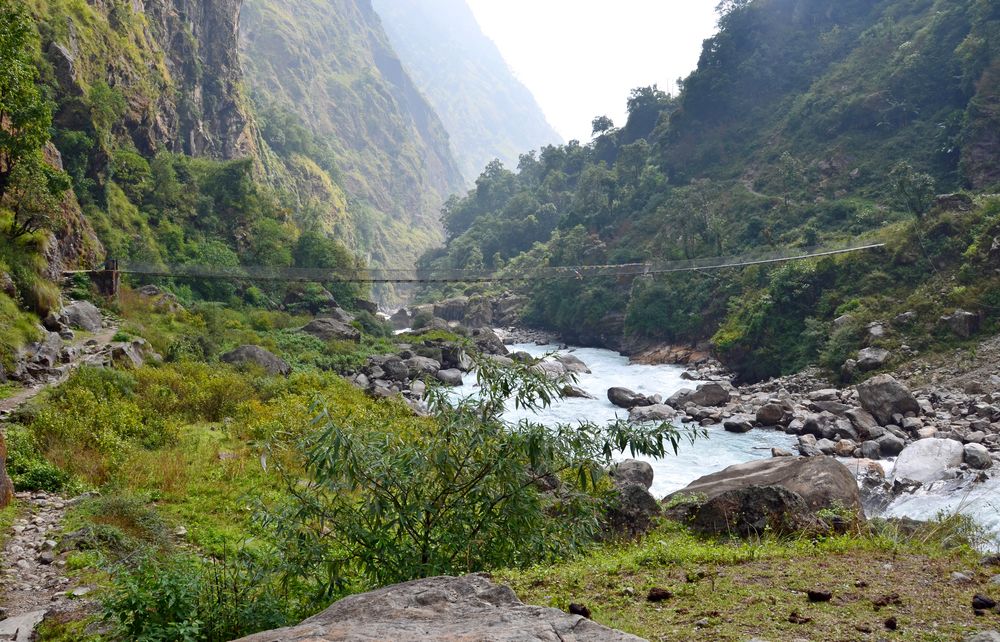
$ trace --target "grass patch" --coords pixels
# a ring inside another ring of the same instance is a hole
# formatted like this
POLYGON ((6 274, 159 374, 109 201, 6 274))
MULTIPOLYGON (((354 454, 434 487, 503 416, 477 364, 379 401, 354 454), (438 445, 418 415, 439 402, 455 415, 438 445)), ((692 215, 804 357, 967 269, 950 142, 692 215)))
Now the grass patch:
POLYGON ((878 639, 891 633, 884 628, 887 618, 895 617, 899 629, 891 634, 894 640, 954 640, 982 621, 974 616, 970 604, 975 592, 989 592, 991 571, 980 566, 978 555, 967 546, 950 546, 935 537, 906 537, 890 528, 820 539, 763 539, 738 542, 700 538, 677 525, 667 523, 639 542, 609 544, 584 557, 555 566, 497 573, 497 579, 510 584, 524 602, 564 609, 573 601, 590 607, 595 621, 653 640, 783 640, 804 639, 847 640, 878 639), (812 589, 831 591, 834 599, 826 603, 809 603, 805 592, 812 589), (653 587, 666 589, 674 596, 662 602, 648 602, 647 595, 653 587), (956 570, 971 575, 972 583, 954 584, 949 577, 956 570))

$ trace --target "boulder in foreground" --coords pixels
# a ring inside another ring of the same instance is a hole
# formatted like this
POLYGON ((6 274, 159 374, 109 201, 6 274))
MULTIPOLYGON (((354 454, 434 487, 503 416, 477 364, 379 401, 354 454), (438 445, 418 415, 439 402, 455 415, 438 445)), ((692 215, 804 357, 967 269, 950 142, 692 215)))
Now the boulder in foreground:
POLYGON ((700 530, 708 532, 746 535, 769 528, 783 533, 822 525, 815 517, 817 511, 831 509, 863 520, 860 495, 857 483, 846 467, 833 459, 825 457, 781 457, 760 460, 734 465, 696 480, 683 489, 667 496, 664 500, 672 508, 667 512, 672 517, 687 521, 700 530))
POLYGON ((454 641, 463 640, 546 642, 571 639, 580 642, 639 642, 641 638, 605 627, 580 616, 567 614, 557 609, 524 605, 509 587, 494 584, 482 573, 460 577, 436 577, 417 580, 342 599, 321 613, 306 620, 297 626, 242 637, 239 642, 352 642, 386 640, 454 641))

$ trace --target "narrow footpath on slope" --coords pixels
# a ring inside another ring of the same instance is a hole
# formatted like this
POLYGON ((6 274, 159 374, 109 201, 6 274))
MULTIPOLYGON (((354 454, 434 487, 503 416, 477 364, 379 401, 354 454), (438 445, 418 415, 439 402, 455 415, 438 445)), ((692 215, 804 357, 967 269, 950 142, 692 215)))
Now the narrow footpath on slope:
MULTIPOLYGON (((27 642, 34 639, 35 630, 45 617, 58 612, 92 607, 85 597, 91 590, 86 586, 75 586, 66 573, 66 561, 59 556, 57 536, 61 530, 66 510, 74 502, 46 492, 15 492, 17 515, 8 533, 0 534, 0 541, 5 541, 0 567, 0 641, 27 642)), ((6 417, 47 389, 62 383, 81 365, 92 361, 107 348, 118 330, 117 325, 111 324, 96 334, 65 344, 76 352, 74 358, 60 367, 61 375, 28 387, 0 401, 0 431, 6 417)))

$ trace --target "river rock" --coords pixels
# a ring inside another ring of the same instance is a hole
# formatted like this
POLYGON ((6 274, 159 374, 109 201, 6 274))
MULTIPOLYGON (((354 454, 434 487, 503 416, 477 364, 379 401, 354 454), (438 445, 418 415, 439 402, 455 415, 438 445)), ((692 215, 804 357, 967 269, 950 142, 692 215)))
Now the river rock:
POLYGON ((643 395, 622 387, 613 387, 607 390, 607 397, 612 404, 621 408, 630 409, 640 406, 647 406, 652 405, 651 401, 643 395))
POLYGON ((615 465, 611 470, 610 474, 615 484, 620 486, 626 484, 637 484, 648 490, 652 485, 654 477, 654 472, 652 467, 648 462, 631 459, 627 459, 615 465))
POLYGON ((441 364, 436 360, 426 357, 414 356, 402 361, 408 370, 408 374, 410 378, 419 378, 426 375, 433 375, 441 369, 441 364))
POLYGON ((884 426, 892 423, 892 419, 894 414, 905 415, 909 413, 919 413, 920 409, 918 402, 906 387, 889 374, 883 374, 874 377, 858 385, 857 390, 860 402, 863 408, 874 416, 879 423, 884 426))
POLYGON ((99 309, 91 303, 87 301, 78 301, 64 307, 60 315, 66 324, 75 328, 91 332, 97 332, 101 330, 102 326, 102 317, 99 309))
POLYGON ((572 398, 595 399, 595 397, 576 385, 570 384, 566 384, 561 389, 564 397, 568 398, 572 398))
POLYGON ((649 406, 638 406, 631 409, 629 415, 629 422, 634 423, 657 422, 663 422, 670 421, 676 418, 677 412, 672 407, 665 404, 654 404, 649 406))
POLYGON ((922 483, 927 483, 945 478, 947 470, 956 468, 962 464, 964 455, 963 445, 959 441, 948 439, 927 438, 914 442, 904 448, 897 459, 892 472, 893 479, 916 481, 922 483))
POLYGON ((724 430, 733 433, 746 433, 753 429, 754 418, 752 416, 744 414, 739 414, 725 420, 723 423, 724 430))
POLYGON ((862 409, 854 408, 845 412, 845 416, 851 423, 855 431, 860 438, 866 440, 875 439, 884 434, 884 430, 878 423, 872 414, 862 409))
POLYGON ((840 506, 853 511, 860 511, 861 506, 858 487, 854 479, 845 467, 833 459, 822 457, 808 457, 787 458, 783 457, 757 460, 735 465, 695 480, 683 489, 667 496, 664 501, 691 496, 710 499, 730 490, 754 486, 779 486, 800 495, 811 511, 840 506))
POLYGON ((993 463, 989 452, 987 448, 978 443, 969 443, 964 446, 963 457, 966 464, 971 468, 979 470, 990 468, 993 463))
POLYGON ((287 375, 291 373, 291 368, 285 361, 267 350, 255 345, 243 345, 220 356, 221 362, 232 364, 241 364, 250 363, 261 367, 270 375, 287 375))
POLYGON ((757 410, 756 417, 756 422, 763 426, 770 426, 787 425, 790 419, 790 415, 781 404, 775 403, 768 403, 757 410))
POLYGON ((880 449, 880 454, 884 457, 893 457, 899 455, 907 445, 904 439, 891 433, 887 433, 875 440, 880 449))
POLYGON ((509 587, 495 584, 483 573, 459 577, 436 577, 416 580, 345 598, 297 626, 246 636, 237 642, 312 642, 398 640, 452 641, 465 640, 485 640, 531 642, 548 642, 573 639, 579 642, 641 642, 641 638, 605 627, 585 618, 552 608, 523 605, 509 587))
POLYGON ((301 331, 316 337, 324 341, 336 340, 351 341, 360 341, 361 334, 357 329, 338 320, 333 318, 318 318, 310 322, 300 329, 301 331))
POLYGON ((401 308, 389 317, 389 322, 395 330, 402 330, 411 327, 412 318, 406 308, 401 308))
POLYGON ((707 383, 697 387, 695 391, 688 396, 685 401, 703 407, 715 407, 722 406, 730 402, 731 396, 731 391, 718 383, 707 383))
POLYGON ((548 360, 544 361, 541 361, 532 366, 532 369, 543 374, 550 379, 557 380, 565 378, 567 374, 565 366, 561 362, 555 361, 548 360))
POLYGON ((462 371, 455 369, 444 369, 434 373, 437 379, 446 385, 455 387, 463 385, 462 371))
POLYGON ((584 362, 574 355, 566 353, 562 353, 554 355, 554 359, 563 365, 566 371, 575 374, 589 374, 592 372, 584 362))

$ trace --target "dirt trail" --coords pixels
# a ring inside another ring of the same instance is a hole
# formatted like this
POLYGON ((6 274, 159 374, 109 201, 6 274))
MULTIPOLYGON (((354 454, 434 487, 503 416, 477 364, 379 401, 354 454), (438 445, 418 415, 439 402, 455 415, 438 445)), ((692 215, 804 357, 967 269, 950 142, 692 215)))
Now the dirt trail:
MULTIPOLYGON (((90 590, 86 587, 75 586, 65 572, 66 560, 57 550, 57 539, 69 502, 58 496, 42 492, 21 492, 14 495, 22 511, 7 534, 0 566, 0 640, 26 641, 34 639, 34 630, 45 617, 55 612, 93 607, 84 597, 90 590)), ((110 344, 117 331, 117 326, 113 325, 93 335, 65 344, 78 350, 72 360, 61 366, 62 374, 48 381, 26 388, 7 398, 0 400, 0 426, 4 418, 48 388, 64 382, 79 366, 92 360, 110 344)))
POLYGON ((99 352, 110 342, 117 332, 118 328, 113 325, 91 336, 67 343, 68 347, 80 348, 80 352, 73 360, 63 366, 64 370, 62 375, 52 380, 27 387, 11 396, 0 400, 0 421, 19 407, 39 394, 45 389, 62 383, 82 364, 99 352))

